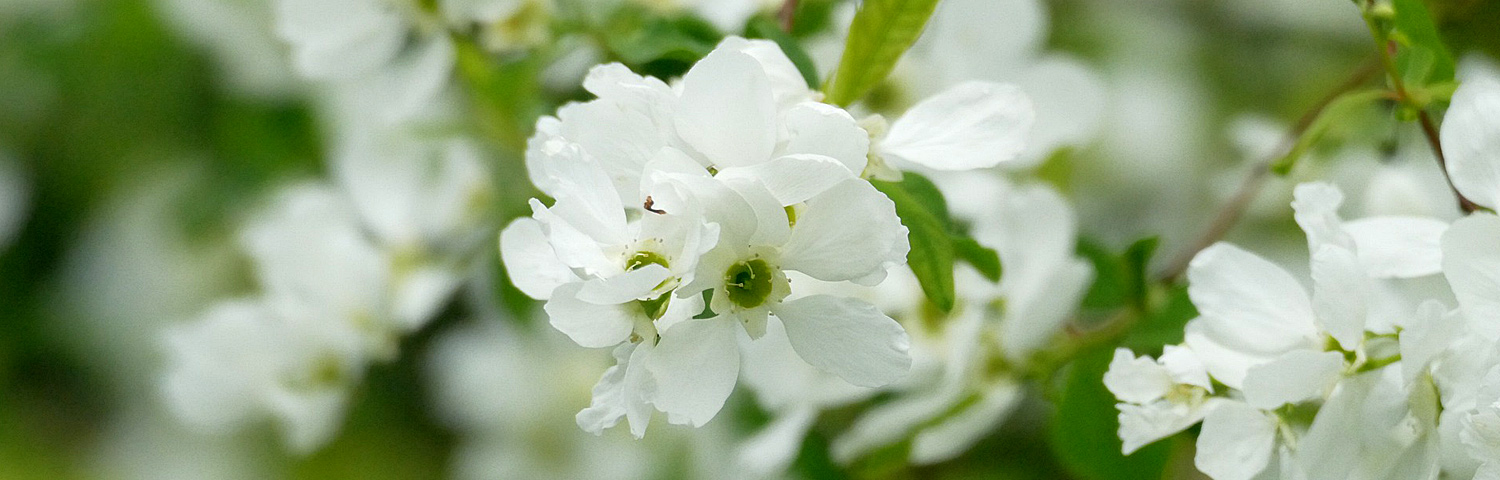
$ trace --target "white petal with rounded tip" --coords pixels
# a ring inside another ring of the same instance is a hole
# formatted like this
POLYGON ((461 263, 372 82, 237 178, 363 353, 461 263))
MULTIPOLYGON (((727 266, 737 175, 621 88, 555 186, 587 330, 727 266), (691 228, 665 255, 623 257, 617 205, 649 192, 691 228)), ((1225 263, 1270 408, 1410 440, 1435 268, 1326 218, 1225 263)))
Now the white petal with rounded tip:
POLYGON ((1433 218, 1384 216, 1367 218, 1346 222, 1343 227, 1353 240, 1360 260, 1369 275, 1376 278, 1412 278, 1440 273, 1442 262, 1441 237, 1450 224, 1433 218))
POLYGON ((737 381, 740 367, 740 354, 735 336, 738 325, 724 317, 682 321, 663 332, 649 366, 658 388, 655 404, 658 409, 668 414, 670 423, 687 424, 697 427, 704 425, 720 411, 737 381))
POLYGON ((1496 249, 1496 239, 1500 239, 1500 217, 1486 214, 1480 214, 1457 220, 1443 237, 1443 271, 1465 317, 1476 332, 1492 340, 1500 336, 1500 332, 1491 326, 1500 321, 1500 249, 1496 249))
POLYGON ((1201 315, 1203 332, 1224 345, 1250 353, 1278 353, 1310 343, 1316 333, 1311 303, 1302 286, 1286 271, 1264 259, 1230 244, 1221 242, 1201 251, 1192 261, 1187 272, 1189 283, 1188 293, 1201 315))
POLYGON ((723 180, 734 179, 747 179, 761 182, 783 207, 801 203, 825 191, 844 180, 855 178, 858 172, 852 172, 842 164, 830 157, 812 154, 793 154, 749 166, 728 168, 720 171, 716 177, 723 180))
POLYGON ((1239 402, 1228 402, 1218 407, 1204 419, 1202 430, 1198 438, 1195 465, 1198 469, 1216 480, 1249 480, 1266 469, 1275 447, 1276 421, 1260 411, 1239 402))
POLYGON ((808 363, 858 386, 878 387, 891 383, 906 375, 911 366, 909 337, 900 325, 870 304, 861 300, 825 295, 814 295, 772 306, 773 313, 782 321, 793 349, 808 363))
POLYGON ((892 125, 889 133, 880 144, 880 152, 884 155, 917 165, 938 170, 965 170, 990 167, 1017 159, 1025 148, 1035 116, 1030 100, 1016 86, 985 82, 965 82, 923 101, 914 106, 892 125))
POLYGON ((552 326, 568 336, 581 346, 589 348, 600 348, 614 346, 626 340, 632 331, 636 316, 645 314, 639 305, 631 304, 617 304, 603 305, 586 302, 578 298, 579 291, 583 288, 583 283, 569 283, 555 289, 551 298, 544 307, 552 326))
MULTIPOLYGON (((760 39, 747 39, 731 36, 724 39, 716 48, 737 50, 750 56, 759 62, 769 82, 777 102, 783 109, 795 103, 814 100, 814 94, 799 70, 774 41, 760 39)), ((723 3, 750 3, 752 2, 730 2, 723 3)), ((720 3, 722 2, 700 2, 704 3, 720 3)))
POLYGON ((1344 248, 1326 243, 1314 252, 1311 261, 1311 272, 1314 285, 1313 305, 1318 324, 1345 349, 1351 351, 1356 350, 1363 339, 1371 300, 1372 287, 1368 278, 1354 253, 1344 248))
POLYGON ((864 171, 867 163, 870 144, 870 136, 847 111, 834 106, 818 102, 803 102, 786 112, 784 121, 789 135, 786 146, 781 150, 783 154, 819 154, 835 159, 856 175, 864 171))
POLYGON ((583 287, 578 292, 577 297, 586 302, 602 305, 619 304, 648 297, 654 289, 671 276, 671 272, 663 265, 650 264, 634 270, 627 271, 621 274, 606 278, 591 279, 583 283, 583 287))
POLYGON ((848 179, 809 200, 800 212, 790 237, 782 249, 783 267, 826 281, 854 280, 876 272, 889 261, 906 256, 904 239, 908 230, 900 223, 891 200, 864 180, 848 179))
POLYGON ((522 217, 512 221, 500 234, 500 253, 511 283, 532 299, 543 300, 550 298, 553 290, 562 284, 578 280, 577 276, 559 259, 542 230, 541 224, 534 219, 522 217))
POLYGON ((1441 127, 1440 138, 1446 158, 1447 173, 1455 188, 1470 200, 1489 208, 1500 208, 1500 81, 1483 78, 1474 78, 1462 83, 1453 96, 1441 127))
POLYGON ((621 245, 628 241, 626 229, 627 223, 623 205, 612 181, 596 161, 581 151, 574 149, 572 154, 553 156, 545 167, 556 183, 557 200, 550 209, 552 213, 597 242, 608 245, 621 245))
POLYGON ((1117 348, 1108 369, 1103 377, 1103 384, 1118 399, 1125 402, 1142 404, 1152 402, 1164 396, 1174 385, 1171 376, 1163 367, 1149 357, 1143 356, 1137 357, 1127 348, 1117 348))
POLYGON ((681 94, 676 113, 675 126, 680 137, 696 151, 721 168, 749 165, 769 159, 775 144, 775 103, 769 81, 759 62, 748 54, 719 47, 696 64, 682 77, 681 94))
POLYGON ((1344 366, 1343 356, 1337 352, 1321 352, 1310 350, 1296 350, 1283 355, 1268 363, 1250 368, 1245 378, 1243 390, 1247 404, 1265 410, 1273 410, 1289 403, 1295 403, 1320 397, 1336 383, 1344 366))

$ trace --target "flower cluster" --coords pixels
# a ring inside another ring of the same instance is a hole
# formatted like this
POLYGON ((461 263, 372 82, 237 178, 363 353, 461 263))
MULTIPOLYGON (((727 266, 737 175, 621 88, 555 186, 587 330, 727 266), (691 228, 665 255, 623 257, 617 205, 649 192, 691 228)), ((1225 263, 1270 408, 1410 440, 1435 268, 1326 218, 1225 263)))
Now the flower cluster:
MULTIPOLYGON (((1248 479, 1264 473, 1282 478, 1435 478, 1440 472, 1457 477, 1500 474, 1497 450, 1495 323, 1499 262, 1492 247, 1500 235, 1500 217, 1480 212, 1450 224, 1435 218, 1381 215, 1346 222, 1338 213, 1344 195, 1325 182, 1298 185, 1292 207, 1308 241, 1312 290, 1308 292, 1291 273, 1256 255, 1224 242, 1199 252, 1188 269, 1189 295, 1201 315, 1187 325, 1183 344, 1166 347, 1157 359, 1119 349, 1103 381, 1119 400, 1120 435, 1126 454, 1201 422, 1196 461, 1198 469, 1216 479, 1248 479), (1422 280, 1439 276, 1445 288, 1424 288, 1422 280)), ((1482 77, 1465 82, 1454 96, 1441 136, 1457 191, 1487 209, 1497 205, 1500 128, 1500 84, 1482 77)))
POLYGON ((908 335, 900 325, 868 302, 840 295, 805 294, 823 284, 877 285, 907 257, 908 237, 891 201, 864 179, 873 172, 895 173, 873 161, 881 153, 952 170, 992 165, 1021 153, 1018 133, 995 126, 1029 125, 1030 104, 1011 87, 978 83, 962 85, 893 124, 889 134, 875 140, 848 112, 822 102, 775 43, 730 37, 672 85, 635 74, 617 63, 594 68, 583 84, 597 99, 567 106, 540 121, 526 156, 532 181, 556 202, 532 201, 533 217, 516 220, 501 233, 501 251, 513 282, 531 297, 545 300, 551 324, 584 347, 613 348, 619 364, 606 372, 595 389, 593 404, 578 415, 579 426, 596 433, 626 417, 635 436, 643 435, 653 408, 666 413, 670 422, 701 426, 716 415, 736 383, 743 362, 738 337, 762 342, 772 320, 801 360, 857 386, 877 387, 901 378, 911 366, 908 335), (925 111, 952 112, 959 105, 958 114, 942 118, 925 111))

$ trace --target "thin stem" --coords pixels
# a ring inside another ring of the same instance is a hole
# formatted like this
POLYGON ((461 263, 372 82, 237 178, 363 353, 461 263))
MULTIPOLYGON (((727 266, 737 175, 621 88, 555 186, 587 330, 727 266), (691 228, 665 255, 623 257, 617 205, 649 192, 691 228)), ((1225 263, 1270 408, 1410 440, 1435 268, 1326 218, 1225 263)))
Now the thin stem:
POLYGON ((777 15, 782 30, 788 33, 792 32, 794 25, 796 13, 799 4, 799 0, 785 0, 779 10, 777 15))
POLYGON ((1367 2, 1365 8, 1366 12, 1365 17, 1367 25, 1376 44, 1378 55, 1400 103, 1417 111, 1419 123, 1424 134, 1425 139, 1434 153, 1436 161, 1461 210, 1465 213, 1471 213, 1477 210, 1478 206, 1459 192, 1448 173, 1445 156, 1443 152, 1437 126, 1421 102, 1413 100, 1398 69, 1392 55, 1397 46, 1378 25, 1373 16, 1368 13, 1374 2, 1367 2))
POLYGON ((1253 164, 1233 195, 1219 210, 1208 226, 1186 247, 1175 255, 1161 271, 1155 276, 1160 282, 1171 283, 1183 274, 1196 254, 1224 237, 1237 223, 1250 203, 1254 200, 1270 174, 1270 166, 1294 147, 1322 112, 1334 101, 1344 94, 1361 86, 1382 70, 1380 61, 1372 60, 1365 63, 1346 80, 1331 91, 1300 117, 1290 130, 1275 153, 1253 164))

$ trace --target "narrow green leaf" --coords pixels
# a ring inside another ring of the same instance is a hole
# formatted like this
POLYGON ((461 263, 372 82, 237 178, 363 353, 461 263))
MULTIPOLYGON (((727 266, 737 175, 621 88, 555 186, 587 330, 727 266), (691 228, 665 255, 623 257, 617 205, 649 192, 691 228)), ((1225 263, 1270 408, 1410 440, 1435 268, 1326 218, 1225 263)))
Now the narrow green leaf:
POLYGON ((1119 426, 1115 399, 1102 383, 1102 377, 1111 359, 1113 348, 1100 348, 1084 354, 1071 366, 1056 413, 1050 426, 1053 451, 1066 467, 1076 478, 1092 480, 1161 479, 1171 452, 1169 442, 1160 442, 1145 447, 1129 456, 1122 455, 1122 444, 1117 434, 1119 426))
POLYGON ((771 40, 778 45, 796 67, 809 87, 816 89, 819 83, 817 69, 813 60, 801 46, 800 42, 791 35, 783 31, 775 21, 767 17, 756 17, 749 22, 746 31, 746 37, 771 40))
POLYGON ((839 66, 825 91, 831 104, 846 106, 862 97, 885 79, 901 56, 916 40, 937 6, 937 0, 863 0, 850 27, 850 32, 839 66))
POLYGON ((1423 0, 1393 0, 1392 6, 1395 11, 1394 25, 1395 31, 1392 38, 1402 45, 1397 51, 1396 63, 1398 70, 1410 88, 1419 88, 1428 84, 1454 80, 1455 64, 1454 59, 1442 40, 1432 16, 1423 0))
POLYGON ((1302 156, 1313 147, 1334 124, 1387 97, 1388 93, 1383 89, 1370 89, 1350 92, 1338 97, 1324 108, 1298 139, 1289 152, 1271 165, 1272 172, 1278 175, 1287 175, 1302 156))
POLYGON ((893 201, 898 215, 909 231, 909 240, 911 247, 907 260, 928 300, 944 312, 950 311, 955 301, 953 266, 955 253, 946 216, 937 216, 932 209, 935 205, 921 193, 923 187, 919 176, 908 174, 903 182, 871 181, 873 185, 893 201), (907 186, 914 186, 917 193, 907 190, 907 186))
POLYGON ((983 276, 993 282, 999 282, 1002 272, 1002 266, 997 252, 980 244, 971 237, 954 235, 952 240, 957 258, 962 260, 974 267, 983 276))
POLYGON ((1198 313, 1189 296, 1185 286, 1171 288, 1165 294, 1165 301, 1154 311, 1142 319, 1122 341, 1121 345, 1139 353, 1159 354, 1164 345, 1178 344, 1183 341, 1185 325, 1192 319, 1197 317, 1198 313))

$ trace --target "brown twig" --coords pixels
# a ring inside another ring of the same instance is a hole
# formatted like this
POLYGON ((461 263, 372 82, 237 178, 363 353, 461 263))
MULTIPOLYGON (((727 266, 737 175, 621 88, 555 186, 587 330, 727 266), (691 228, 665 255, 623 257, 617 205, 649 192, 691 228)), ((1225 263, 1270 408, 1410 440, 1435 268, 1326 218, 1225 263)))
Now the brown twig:
POLYGON ((784 32, 791 33, 793 29, 797 8, 798 10, 799 0, 785 0, 779 10, 777 17, 784 32))
POLYGON ((1156 279, 1163 282, 1172 282, 1184 273, 1196 254, 1224 237, 1240 219, 1248 206, 1256 197, 1269 175, 1271 165, 1293 147, 1328 106, 1342 95, 1357 88, 1367 82, 1382 70, 1382 65, 1376 58, 1364 64, 1347 79, 1326 95, 1309 110, 1302 115, 1289 131, 1274 154, 1255 163, 1240 184, 1235 193, 1219 210, 1212 221, 1190 244, 1175 255, 1156 275, 1156 279))

